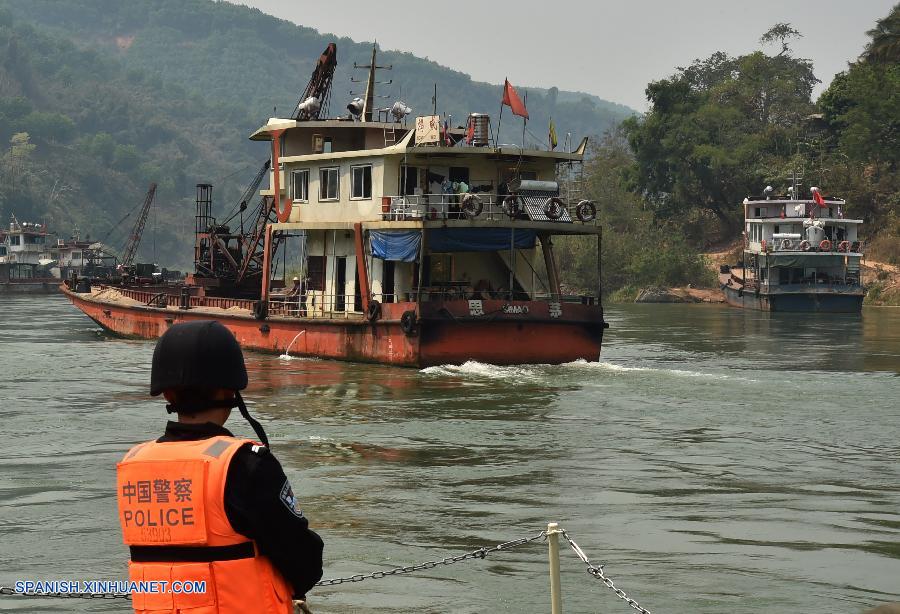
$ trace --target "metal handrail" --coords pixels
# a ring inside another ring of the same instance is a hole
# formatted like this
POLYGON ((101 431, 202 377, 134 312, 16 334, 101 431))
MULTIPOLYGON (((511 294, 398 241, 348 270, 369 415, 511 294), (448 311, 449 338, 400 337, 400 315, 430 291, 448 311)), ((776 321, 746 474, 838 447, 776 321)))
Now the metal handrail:
POLYGON ((317 291, 311 291, 303 295, 290 296, 286 295, 273 295, 269 297, 268 306, 269 315, 308 318, 324 318, 333 319, 337 318, 352 319, 359 319, 364 317, 364 312, 354 310, 355 294, 328 294, 317 291), (344 309, 337 309, 338 298, 343 300, 344 309))
MULTIPOLYGON (((800 244, 803 240, 795 239, 790 239, 789 247, 783 248, 780 240, 767 241, 765 253, 787 252, 796 253, 821 253, 851 255, 863 255, 865 251, 865 241, 849 241, 851 248, 844 250, 840 250, 839 246, 844 242, 840 241, 831 241, 831 249, 827 250, 820 249, 818 245, 810 245, 809 250, 804 250, 800 249, 800 244), (854 245, 858 249, 852 249, 854 245)), ((754 243, 761 245, 761 241, 755 241, 754 243)))
MULTIPOLYGON (((507 221, 514 219, 527 218, 520 194, 518 210, 511 213, 509 208, 503 205, 504 200, 512 195, 502 195, 494 193, 468 192, 470 193, 446 193, 397 196, 385 194, 382 209, 382 220, 388 221, 433 220, 458 220, 475 219, 491 221, 507 221), (463 200, 470 195, 479 198, 482 208, 481 212, 476 216, 469 215, 463 208, 463 200)), ((569 224, 573 223, 584 224, 597 224, 597 217, 587 222, 580 221, 575 213, 576 202, 565 203, 565 199, 560 199, 564 204, 567 214, 558 219, 548 221, 569 224)))

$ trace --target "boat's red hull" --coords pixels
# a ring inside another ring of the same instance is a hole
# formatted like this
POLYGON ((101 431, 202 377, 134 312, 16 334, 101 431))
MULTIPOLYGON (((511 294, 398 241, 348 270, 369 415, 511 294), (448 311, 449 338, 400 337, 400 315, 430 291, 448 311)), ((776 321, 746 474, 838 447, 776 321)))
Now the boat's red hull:
MULTIPOLYGON (((136 305, 123 305, 74 292, 63 286, 63 292, 77 307, 103 328, 120 336, 154 339, 175 322, 214 318, 229 328, 244 348, 284 354, 289 345, 291 355, 417 367, 461 363, 471 360, 495 364, 558 364, 580 359, 598 360, 604 326, 600 306, 566 304, 567 318, 550 319, 544 303, 530 303, 530 313, 473 318, 461 312, 463 301, 422 309, 414 331, 405 334, 400 321, 400 314, 417 306, 413 303, 383 305, 381 318, 375 324, 359 319, 294 318, 271 316, 265 320, 258 320, 245 312, 230 314, 222 310, 212 314, 199 309, 183 310, 136 305)), ((485 313, 499 310, 503 301, 485 301, 485 313)))

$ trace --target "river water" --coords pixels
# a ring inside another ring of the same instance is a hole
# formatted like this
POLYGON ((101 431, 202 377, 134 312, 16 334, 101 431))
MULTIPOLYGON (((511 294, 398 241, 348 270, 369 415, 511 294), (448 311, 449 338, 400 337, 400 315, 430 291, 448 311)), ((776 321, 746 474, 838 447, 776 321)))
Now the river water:
MULTIPOLYGON (((549 366, 499 367, 476 364, 415 370, 249 354, 251 410, 262 420, 308 517, 326 541, 326 578, 371 572, 456 554, 539 532, 550 521, 558 521, 619 586, 654 613, 854 612, 900 596, 900 309, 866 308, 861 316, 770 315, 713 305, 633 305, 608 308, 609 329, 600 362, 549 366)), ((0 413, 8 438, 0 450, 0 586, 18 579, 123 579, 126 557, 115 518, 114 465, 130 444, 159 435, 166 417, 161 403, 146 396, 153 343, 110 338, 60 297, 0 297, 0 413)), ((547 546, 539 541, 509 552, 411 575, 318 589, 310 595, 316 612, 549 612, 547 546)), ((561 551, 565 612, 631 612, 566 549, 561 551)), ((107 612, 128 610, 123 602, 0 597, 0 612, 107 612)), ((252 433, 236 414, 229 423, 239 435, 252 433)))

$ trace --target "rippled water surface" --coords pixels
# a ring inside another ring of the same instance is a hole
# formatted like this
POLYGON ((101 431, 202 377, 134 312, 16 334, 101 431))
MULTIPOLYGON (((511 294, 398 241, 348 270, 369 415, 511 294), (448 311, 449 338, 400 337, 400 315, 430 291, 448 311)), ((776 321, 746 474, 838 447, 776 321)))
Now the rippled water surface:
MULTIPOLYGON (((263 422, 309 518, 326 541, 326 578, 364 573, 451 555, 540 531, 548 521, 558 521, 623 589, 654 613, 860 612, 867 606, 900 598, 900 309, 866 309, 862 316, 767 315, 719 306, 618 306, 608 309, 609 329, 600 362, 555 366, 496 367, 477 363, 415 370, 249 354, 251 408, 263 422)), ((147 396, 152 343, 109 338, 60 297, 0 297, 0 413, 7 437, 0 451, 0 586, 19 578, 124 579, 126 558, 115 516, 114 465, 130 444, 159 435, 166 419, 162 403, 147 396)), ((549 612, 546 545, 539 542, 514 551, 417 574, 316 590, 311 596, 316 612, 549 612)), ((631 612, 585 570, 569 550, 562 559, 565 612, 631 612)), ((123 603, 0 598, 0 611, 121 612, 123 603)), ((235 415, 229 425, 240 434, 252 433, 235 415)))

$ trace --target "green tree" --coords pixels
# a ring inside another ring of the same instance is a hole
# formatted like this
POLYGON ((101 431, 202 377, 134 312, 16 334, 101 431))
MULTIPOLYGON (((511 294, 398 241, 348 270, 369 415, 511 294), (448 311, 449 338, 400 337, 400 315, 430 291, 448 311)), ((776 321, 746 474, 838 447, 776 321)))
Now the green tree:
POLYGON ((900 62, 900 3, 898 3, 885 18, 878 20, 876 27, 867 32, 871 38, 862 57, 866 62, 881 63, 895 63, 900 62))
POLYGON ((799 34, 787 24, 778 24, 763 37, 764 41, 781 41, 782 50, 776 57, 757 52, 733 58, 721 51, 680 70, 673 77, 648 84, 647 96, 652 108, 644 117, 627 119, 624 124, 629 143, 635 154, 635 162, 629 174, 632 188, 642 194, 659 219, 681 223, 688 235, 705 216, 713 215, 724 235, 732 236, 741 222, 740 202, 749 194, 760 190, 782 159, 789 155, 803 119, 814 111, 810 94, 817 81, 809 61, 792 57, 786 40, 799 34))
POLYGON ((856 217, 862 217, 868 224, 863 228, 869 234, 883 234, 881 243, 893 243, 885 249, 891 253, 900 253, 900 180, 897 173, 900 162, 900 56, 897 52, 900 33, 900 5, 898 5, 868 33, 872 38, 859 60, 837 75, 818 101, 826 130, 825 141, 829 149, 824 165, 830 168, 827 188, 847 198, 849 211, 856 217))

